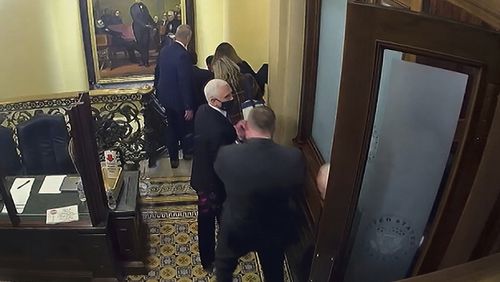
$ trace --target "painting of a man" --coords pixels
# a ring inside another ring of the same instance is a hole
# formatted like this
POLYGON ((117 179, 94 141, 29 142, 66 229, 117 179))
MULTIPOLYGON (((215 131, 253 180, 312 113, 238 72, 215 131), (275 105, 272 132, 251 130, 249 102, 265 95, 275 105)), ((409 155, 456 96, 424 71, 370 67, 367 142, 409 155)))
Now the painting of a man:
POLYGON ((150 35, 155 26, 155 24, 152 18, 146 5, 139 0, 135 0, 135 3, 131 6, 130 11, 133 23, 132 24, 133 31, 138 48, 139 52, 141 55, 141 66, 149 67, 149 57, 150 35))
MULTIPOLYGON (((174 11, 181 4, 180 0, 87 0, 92 9, 93 13, 89 18, 93 27, 92 31, 95 35, 94 50, 95 67, 97 80, 112 82, 116 79, 122 79, 128 77, 151 77, 154 73, 155 66, 160 50, 161 40, 160 33, 163 22, 158 20, 155 23, 154 18, 159 19, 169 11, 174 11)), ((180 24, 173 16, 174 20, 171 25, 176 27, 180 24)))

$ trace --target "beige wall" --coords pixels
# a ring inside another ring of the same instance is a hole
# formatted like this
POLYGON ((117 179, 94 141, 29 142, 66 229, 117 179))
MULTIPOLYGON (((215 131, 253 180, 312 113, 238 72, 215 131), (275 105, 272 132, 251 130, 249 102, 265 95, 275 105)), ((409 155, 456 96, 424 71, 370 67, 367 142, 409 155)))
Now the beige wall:
POLYGON ((213 53, 218 44, 223 41, 228 41, 235 47, 239 55, 250 63, 256 71, 265 62, 269 62, 269 79, 268 98, 269 104, 276 112, 278 119, 275 140, 285 144, 291 144, 297 132, 298 117, 302 71, 302 61, 304 40, 305 10, 305 0, 204 0, 195 2, 196 28, 196 46, 200 67, 205 67, 204 58, 213 53))
POLYGON ((269 52, 269 35, 270 3, 277 0, 226 0, 224 9, 226 22, 224 24, 223 40, 229 42, 234 46, 241 58, 247 61, 252 67, 256 71, 260 68, 262 64, 268 62, 269 52))
POLYGON ((204 0, 195 2, 196 25, 195 29, 196 39, 196 49, 198 54, 199 66, 205 67, 204 61, 207 56, 213 54, 218 44, 225 41, 231 43, 236 49, 238 54, 252 66, 256 72, 263 63, 267 63, 269 55, 269 27, 270 3, 276 0, 204 0))
POLYGON ((297 132, 300 101, 302 70, 304 38, 305 14, 305 4, 306 0, 276 0, 270 2, 270 14, 272 15, 270 19, 269 50, 269 105, 275 110, 277 117, 277 129, 275 135, 275 140, 280 143, 290 145, 297 132))
POLYGON ((87 74, 84 53, 78 0, 37 0, 21 1, 0 1, 0 25, 2 29, 2 39, 0 43, 0 49, 3 55, 0 61, 0 83, 2 90, 0 94, 0 101, 58 93, 88 90, 87 74))
POLYGON ((223 0, 204 0, 200 1, 195 1, 195 29, 194 27, 196 42, 196 50, 198 57, 198 66, 206 69, 205 58, 210 55, 213 55, 214 51, 217 46, 223 39, 223 31, 222 27, 223 23, 223 0))

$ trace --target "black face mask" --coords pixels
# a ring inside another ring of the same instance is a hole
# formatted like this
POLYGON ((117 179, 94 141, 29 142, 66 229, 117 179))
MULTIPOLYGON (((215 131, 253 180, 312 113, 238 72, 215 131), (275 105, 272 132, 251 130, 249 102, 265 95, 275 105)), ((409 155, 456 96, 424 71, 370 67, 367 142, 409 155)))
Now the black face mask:
POLYGON ((228 111, 232 108, 234 100, 234 99, 226 101, 223 102, 219 100, 217 101, 221 102, 221 107, 220 109, 224 111, 228 111))

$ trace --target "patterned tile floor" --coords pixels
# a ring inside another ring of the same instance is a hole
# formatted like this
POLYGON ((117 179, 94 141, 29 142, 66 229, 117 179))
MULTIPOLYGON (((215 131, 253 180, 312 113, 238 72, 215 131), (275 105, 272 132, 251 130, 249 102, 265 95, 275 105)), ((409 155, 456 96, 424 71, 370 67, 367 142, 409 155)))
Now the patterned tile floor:
MULTIPOLYGON (((214 274, 208 274, 202 268, 198 251, 196 193, 189 184, 191 169, 191 161, 180 160, 179 169, 171 169, 169 159, 165 157, 158 160, 155 167, 149 169, 146 162, 141 163, 141 180, 139 184, 143 216, 149 228, 149 254, 147 261, 150 270, 147 275, 137 276, 129 276, 127 281, 155 282, 192 281, 198 282, 205 281, 215 281, 214 274)), ((254 253, 250 253, 241 259, 238 267, 234 274, 234 281, 249 282, 258 282, 263 281, 261 268, 257 257, 254 253)), ((285 281, 291 281, 287 265, 285 262, 285 281)))
MULTIPOLYGON (((143 217, 149 228, 149 254, 147 261, 150 270, 147 275, 137 276, 129 276, 126 281, 156 282, 193 281, 198 282, 215 281, 214 275, 206 273, 201 267, 197 240, 197 222, 196 217, 197 213, 196 206, 192 205, 179 205, 171 206, 148 208, 143 209, 143 217)), ((245 257, 241 258, 238 268, 235 272, 233 281, 244 282, 256 282, 263 281, 261 269, 257 256, 253 253, 249 253, 245 257)), ((285 281, 290 281, 287 269, 285 281)))

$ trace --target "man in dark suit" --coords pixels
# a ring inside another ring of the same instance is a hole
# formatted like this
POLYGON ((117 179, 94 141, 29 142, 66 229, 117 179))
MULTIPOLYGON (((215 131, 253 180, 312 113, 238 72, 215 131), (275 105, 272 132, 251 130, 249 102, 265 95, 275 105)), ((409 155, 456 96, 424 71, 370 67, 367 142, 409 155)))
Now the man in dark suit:
POLYGON ((150 34, 150 30, 154 28, 155 24, 149 13, 148 9, 145 4, 144 4, 138 0, 135 0, 130 9, 130 13, 133 21, 132 26, 134 34, 138 47, 139 52, 141 55, 141 65, 148 67, 149 65, 149 54, 150 34))
POLYGON ((214 165, 215 171, 225 185, 226 197, 222 210, 221 227, 218 239, 215 264, 217 281, 222 282, 232 281, 232 274, 237 265, 238 258, 250 251, 257 251, 263 268, 265 281, 283 281, 284 277, 283 265, 285 248, 296 236, 294 226, 294 218, 295 210, 292 205, 293 197, 303 185, 305 171, 304 162, 301 152, 295 148, 288 148, 277 144, 271 139, 275 125, 275 116, 272 110, 265 106, 252 109, 245 125, 245 133, 246 141, 242 144, 226 146, 220 149, 214 165))
POLYGON ((192 59, 193 69, 193 87, 194 93, 195 113, 198 108, 202 105, 207 103, 207 101, 204 92, 204 88, 209 81, 214 78, 214 74, 208 70, 202 69, 197 66, 198 60, 196 52, 190 51, 192 59))
POLYGON ((187 50, 188 45, 192 34, 191 28, 187 25, 182 25, 177 29, 176 36, 176 42, 168 47, 162 48, 159 59, 159 66, 156 73, 157 81, 157 93, 159 101, 166 109, 169 126, 167 133, 167 146, 170 158, 172 168, 177 168, 179 164, 179 140, 183 151, 184 159, 190 159, 192 155, 192 135, 189 131, 192 122, 194 105, 193 88, 193 73, 191 57, 187 50))
POLYGON ((215 217, 219 218, 223 202, 225 198, 224 188, 221 181, 214 171, 213 165, 218 151, 221 146, 234 143, 237 137, 234 128, 228 119, 226 110, 229 102, 233 101, 232 90, 228 83, 219 79, 213 79, 206 84, 205 91, 206 99, 209 104, 201 105, 196 114, 194 123, 195 129, 195 141, 191 180, 191 186, 197 191, 198 197, 198 228, 199 248, 201 260, 204 269, 208 272, 212 272, 215 254, 215 217))

